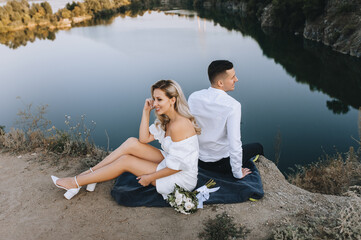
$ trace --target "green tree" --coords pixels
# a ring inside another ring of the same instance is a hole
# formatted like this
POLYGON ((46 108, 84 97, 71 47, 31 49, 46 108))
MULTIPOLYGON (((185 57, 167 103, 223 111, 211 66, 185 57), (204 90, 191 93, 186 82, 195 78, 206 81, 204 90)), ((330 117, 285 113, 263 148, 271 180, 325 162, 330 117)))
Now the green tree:
POLYGON ((4 22, 0 21, 0 33, 4 33, 7 32, 7 27, 2 23, 4 22))
POLYGON ((77 16, 75 17, 81 16, 81 10, 79 6, 75 6, 73 10, 72 11, 73 16, 77 16))
POLYGON ((19 12, 13 12, 10 17, 10 19, 12 22, 22 20, 22 18, 19 12))
POLYGON ((28 15, 23 15, 22 17, 22 21, 24 24, 28 24, 31 20, 31 17, 28 15))
POLYGON ((10 17, 9 13, 4 9, 6 8, 0 7, 0 19, 4 26, 8 25, 10 22, 10 17))
POLYGON ((44 9, 47 16, 49 16, 53 14, 53 11, 51 5, 46 1, 47 2, 42 2, 41 5, 43 9, 44 9))
POLYGON ((71 10, 70 12, 68 9, 64 8, 65 9, 61 9, 60 13, 62 18, 64 19, 67 18, 71 18, 72 16, 71 10))
POLYGON ((93 14, 91 13, 95 13, 101 10, 101 6, 99 2, 100 1, 94 0, 85 0, 84 3, 86 7, 88 13, 93 14))

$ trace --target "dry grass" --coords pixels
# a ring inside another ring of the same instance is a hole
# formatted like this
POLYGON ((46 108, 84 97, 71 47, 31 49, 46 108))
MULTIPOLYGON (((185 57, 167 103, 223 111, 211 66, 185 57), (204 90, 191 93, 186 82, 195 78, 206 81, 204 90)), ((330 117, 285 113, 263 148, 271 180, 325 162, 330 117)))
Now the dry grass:
POLYGON ((10 132, 4 134, 0 136, 0 142, 5 148, 12 149, 16 151, 19 151, 27 149, 26 148, 27 142, 24 131, 20 129, 11 128, 10 132))
POLYGON ((327 194, 341 195, 341 194, 346 192, 352 185, 361 185, 361 108, 360 106, 358 117, 359 140, 353 139, 360 145, 355 153, 354 147, 350 147, 349 151, 345 154, 338 153, 334 155, 327 155, 318 162, 305 166, 296 166, 296 171, 294 174, 288 175, 289 182, 293 184, 309 191, 327 194))
POLYGON ((50 152, 62 156, 86 156, 87 160, 85 165, 93 165, 104 157, 107 153, 95 145, 91 138, 91 134, 95 127, 95 122, 91 120, 91 128, 87 127, 85 116, 85 114, 81 115, 81 121, 72 124, 70 116, 65 115, 65 123, 69 129, 63 130, 58 129, 54 126, 48 128, 51 123, 45 116, 48 105, 40 105, 34 110, 31 104, 25 105, 25 110, 21 110, 17 113, 19 118, 16 122, 19 128, 11 128, 10 132, 5 133, 3 125, 0 129, 0 148, 10 151, 17 152, 29 152, 35 149, 40 149, 46 152, 50 152))
POLYGON ((361 183, 361 163, 357 154, 356 155, 352 146, 344 158, 341 153, 332 156, 328 155, 323 159, 318 162, 305 166, 297 166, 297 172, 288 176, 289 182, 311 192, 316 192, 326 194, 340 195, 348 190, 350 186, 356 185, 361 183))
POLYGON ((334 205, 330 206, 329 211, 322 214, 315 214, 316 211, 312 211, 312 209, 304 210, 294 216, 293 222, 289 219, 284 220, 283 226, 274 230, 270 239, 284 240, 299 239, 311 240, 316 239, 350 239, 361 240, 361 214, 360 216, 361 208, 361 199, 357 194, 353 194, 346 205, 342 207, 334 205))

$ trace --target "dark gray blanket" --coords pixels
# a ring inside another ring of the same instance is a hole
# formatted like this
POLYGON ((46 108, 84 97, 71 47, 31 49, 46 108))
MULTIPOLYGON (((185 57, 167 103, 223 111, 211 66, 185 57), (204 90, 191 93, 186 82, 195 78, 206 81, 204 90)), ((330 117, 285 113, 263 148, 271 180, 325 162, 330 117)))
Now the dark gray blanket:
MULTIPOLYGON (((197 188, 205 184, 209 179, 214 179, 216 183, 215 187, 221 187, 218 191, 210 194, 210 199, 203 204, 226 203, 237 203, 246 201, 251 198, 257 200, 262 198, 264 194, 261 179, 258 170, 251 159, 244 162, 242 166, 251 169, 252 173, 240 180, 235 178, 230 174, 225 174, 208 171, 201 168, 199 168, 198 181, 197 188)), ((153 186, 142 187, 136 179, 136 176, 130 173, 124 173, 118 177, 114 186, 111 192, 111 194, 116 201, 121 205, 133 207, 141 206, 156 207, 165 207, 170 206, 156 190, 157 189, 153 186)))

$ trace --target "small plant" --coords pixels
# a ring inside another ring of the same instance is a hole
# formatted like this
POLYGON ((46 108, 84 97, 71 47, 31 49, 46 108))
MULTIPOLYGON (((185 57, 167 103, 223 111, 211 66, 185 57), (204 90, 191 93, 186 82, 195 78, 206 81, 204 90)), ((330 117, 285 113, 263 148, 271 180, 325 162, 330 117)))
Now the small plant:
POLYGON ((61 130, 54 128, 48 130, 54 132, 50 139, 49 144, 49 150, 58 153, 68 155, 86 155, 94 153, 96 147, 91 137, 91 134, 95 128, 96 124, 94 121, 91 121, 92 126, 89 128, 85 122, 86 114, 82 114, 80 122, 72 123, 71 116, 65 115, 65 123, 68 128, 67 130, 61 130))
POLYGON ((243 240, 248 233, 250 231, 244 227, 240 227, 237 231, 237 228, 235 222, 234 224, 233 217, 229 216, 226 212, 221 213, 223 214, 217 214, 216 218, 214 219, 209 219, 205 222, 205 226, 203 232, 199 233, 199 237, 200 239, 209 240, 225 240, 238 238, 243 240))
POLYGON ((282 137, 280 129, 279 128, 275 137, 274 143, 275 155, 275 163, 277 167, 279 164, 280 159, 281 155, 281 151, 282 137))
POLYGON ((47 129, 51 122, 50 120, 46 119, 45 114, 46 116, 48 105, 40 105, 34 110, 32 104, 26 104, 22 101, 20 97, 16 97, 23 103, 25 109, 19 111, 17 114, 19 118, 16 122, 17 125, 23 129, 25 133, 30 132, 28 131, 32 132, 38 130, 43 130, 47 129))
POLYGON ((312 235, 312 231, 309 227, 305 226, 296 225, 290 224, 278 229, 274 230, 272 234, 273 234, 271 239, 280 240, 290 240, 299 239, 310 240, 314 239, 312 235))
POLYGON ((342 208, 339 215, 338 221, 338 225, 335 230, 337 230, 339 237, 339 239, 361 239, 361 214, 360 216, 361 210, 361 198, 356 196, 355 195, 351 202, 347 206, 342 208))

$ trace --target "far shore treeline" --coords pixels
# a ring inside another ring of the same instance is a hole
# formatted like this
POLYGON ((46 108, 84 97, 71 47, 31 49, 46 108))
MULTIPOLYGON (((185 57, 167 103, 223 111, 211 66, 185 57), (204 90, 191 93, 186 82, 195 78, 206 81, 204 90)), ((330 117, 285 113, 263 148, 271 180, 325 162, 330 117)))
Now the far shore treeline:
MULTIPOLYGON (((111 16, 117 13, 124 12, 124 7, 131 5, 147 5, 151 2, 160 4, 161 0, 86 0, 82 2, 76 2, 68 3, 65 8, 60 9, 54 14, 51 7, 48 2, 36 3, 29 4, 27 0, 9 0, 4 7, 0 7, 0 34, 8 32, 34 28, 38 26, 54 29, 69 28, 73 24, 96 18, 103 18, 107 16, 111 16)), ((286 12, 285 5, 288 1, 283 0, 281 1, 273 1, 274 5, 273 13, 276 22, 285 23, 293 23, 292 28, 296 28, 304 22, 306 18, 313 18, 322 13, 326 0, 319 0, 311 1, 301 0, 296 7, 292 5, 286 12), (290 9, 293 10, 288 14, 294 17, 292 20, 286 19, 285 14, 287 15, 290 9)), ((247 4, 247 11, 249 16, 256 15, 264 7, 272 1, 270 0, 247 0, 243 3, 247 4)), ((222 1, 213 0, 209 1, 199 0, 180 0, 175 2, 191 5, 196 8, 200 8, 207 3, 214 5, 222 4, 222 1)), ((230 1, 238 4, 243 1, 236 0, 230 1)), ((287 29, 287 25, 280 28, 287 29)))
POLYGON ((72 24, 81 22, 106 15, 111 15, 119 12, 124 11, 123 7, 131 3, 127 0, 86 0, 83 2, 76 2, 68 3, 65 8, 60 9, 55 13, 54 13, 49 3, 47 2, 29 4, 26 0, 17 1, 15 0, 7 1, 6 6, 0 7, 0 33, 4 33, 13 31, 17 31, 27 29, 32 29, 36 27, 46 27, 50 29, 70 28, 72 24))

